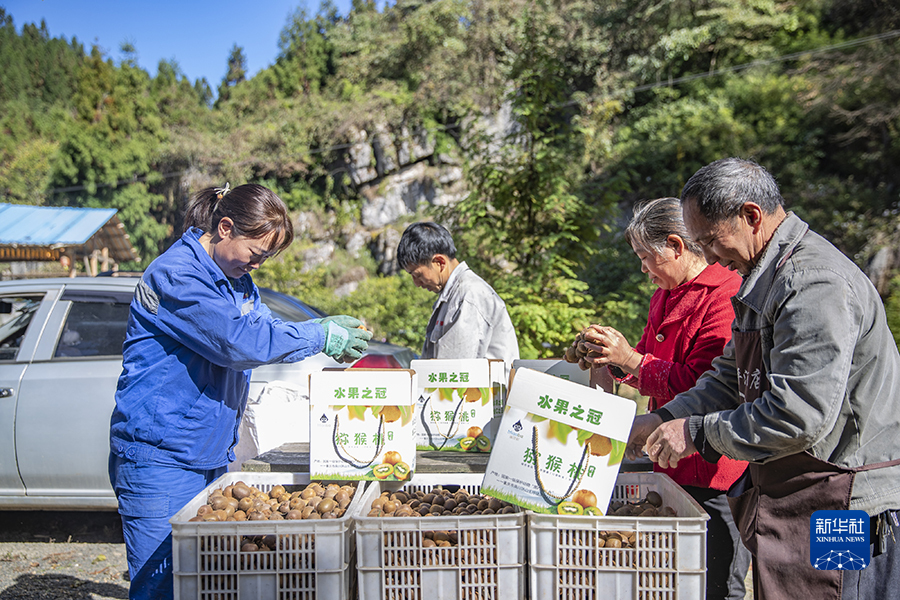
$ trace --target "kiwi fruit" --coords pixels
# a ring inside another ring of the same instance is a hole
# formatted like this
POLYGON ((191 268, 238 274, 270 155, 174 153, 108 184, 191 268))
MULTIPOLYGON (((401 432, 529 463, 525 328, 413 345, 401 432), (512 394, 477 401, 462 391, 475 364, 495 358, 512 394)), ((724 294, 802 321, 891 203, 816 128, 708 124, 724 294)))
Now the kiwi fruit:
POLYGON ((191 521, 228 521, 336 518, 343 516, 357 488, 350 485, 329 484, 326 488, 317 482, 310 483, 306 488, 290 493, 281 485, 276 485, 267 493, 240 481, 226 487, 230 495, 226 495, 224 489, 212 490, 208 496, 206 504, 200 506, 191 521))
POLYGON ((462 438, 459 442, 460 449, 467 451, 475 448, 476 438, 477 437, 470 436, 462 438))
POLYGON ((369 517, 427 517, 478 514, 509 514, 517 512, 518 508, 508 502, 482 495, 468 495, 463 489, 453 494, 448 490, 437 487, 427 492, 420 490, 407 493, 401 491, 391 494, 387 491, 373 500, 370 506, 369 517))
POLYGON ((579 489, 572 495, 571 500, 579 504, 584 508, 597 505, 597 499, 595 494, 591 490, 585 489, 579 489))
POLYGON ((581 505, 576 502, 569 501, 565 501, 560 503, 557 507, 557 513, 561 515, 581 515, 584 513, 584 509, 581 505))
POLYGON ((588 440, 587 442, 590 448, 590 452, 592 456, 606 456, 610 454, 612 449, 612 445, 610 440, 608 437, 598 434, 593 434, 588 440))
POLYGON ((381 479, 386 479, 394 473, 394 465, 387 463, 382 463, 373 468, 373 473, 376 478, 381 479))
POLYGON ((475 445, 480 452, 490 452, 492 445, 491 440, 486 436, 482 435, 477 437, 475 441, 475 445))
POLYGON ((405 480, 410 476, 411 470, 408 464, 404 462, 400 461, 393 465, 393 473, 396 478, 401 481, 405 480))

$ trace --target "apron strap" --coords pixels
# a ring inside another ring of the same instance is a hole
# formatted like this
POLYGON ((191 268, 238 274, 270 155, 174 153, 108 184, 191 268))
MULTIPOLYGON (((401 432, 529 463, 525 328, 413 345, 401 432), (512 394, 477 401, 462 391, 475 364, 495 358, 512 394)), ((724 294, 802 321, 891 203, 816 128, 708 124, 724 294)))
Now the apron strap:
POLYGON ((889 467, 893 466, 900 465, 900 459, 895 459, 895 460, 878 463, 875 463, 851 469, 852 471, 857 472, 872 470, 889 467))

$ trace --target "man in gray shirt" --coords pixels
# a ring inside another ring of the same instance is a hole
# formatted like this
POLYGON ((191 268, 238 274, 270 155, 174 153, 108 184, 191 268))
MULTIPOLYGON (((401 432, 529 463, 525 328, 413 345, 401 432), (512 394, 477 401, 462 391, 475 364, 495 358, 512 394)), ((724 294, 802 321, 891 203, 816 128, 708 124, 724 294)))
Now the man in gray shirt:
POLYGON ((451 235, 447 229, 433 222, 420 222, 409 226, 402 235, 397 252, 398 264, 411 275, 416 286, 439 294, 427 329, 422 358, 456 359, 473 358, 503 359, 507 365, 519 357, 517 338, 505 304, 489 284, 456 258, 456 248, 451 235))

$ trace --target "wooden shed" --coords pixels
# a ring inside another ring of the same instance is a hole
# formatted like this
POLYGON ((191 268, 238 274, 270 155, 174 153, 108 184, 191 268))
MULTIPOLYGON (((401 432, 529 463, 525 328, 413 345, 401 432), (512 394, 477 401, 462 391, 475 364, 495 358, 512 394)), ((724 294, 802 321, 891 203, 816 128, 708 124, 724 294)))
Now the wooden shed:
POLYGON ((119 263, 141 260, 118 218, 116 209, 105 209, 31 206, 0 203, 0 262, 31 262, 58 261, 69 268, 69 276, 76 276, 76 263, 83 262, 86 273, 93 276, 102 271, 116 270, 119 263))

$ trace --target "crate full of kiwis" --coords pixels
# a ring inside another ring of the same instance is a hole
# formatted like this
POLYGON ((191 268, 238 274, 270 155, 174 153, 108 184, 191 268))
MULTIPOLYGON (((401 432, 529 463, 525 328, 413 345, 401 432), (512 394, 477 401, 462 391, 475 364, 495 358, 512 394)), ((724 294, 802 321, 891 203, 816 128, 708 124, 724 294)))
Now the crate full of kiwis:
POLYGON ((196 496, 171 519, 175 598, 253 598, 259 600, 290 598, 350 599, 355 576, 351 561, 355 544, 351 514, 362 499, 366 482, 330 481, 310 481, 308 474, 279 473, 230 472, 223 475, 196 496))
POLYGON ((592 505, 592 498, 576 498, 560 504, 557 515, 528 512, 529 552, 529 580, 532 599, 597 598, 598 590, 603 590, 602 597, 630 600, 682 599, 699 600, 705 599, 706 577, 706 533, 708 516, 699 504, 668 476, 661 473, 619 473, 609 505, 601 514, 587 509, 592 505))
POLYGON ((480 494, 481 474, 419 474, 410 482, 370 482, 354 515, 357 554, 356 558, 360 600, 387 600, 393 598, 439 600, 475 599, 518 600, 525 598, 526 543, 526 515, 523 508, 480 494))

